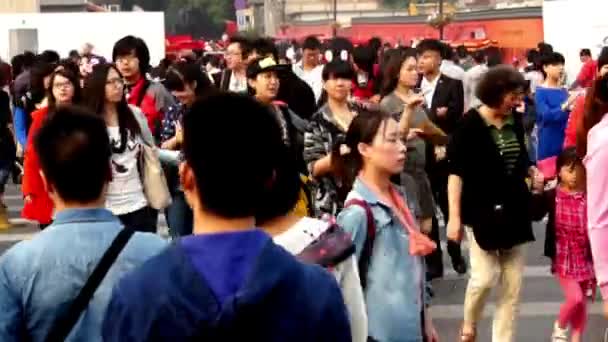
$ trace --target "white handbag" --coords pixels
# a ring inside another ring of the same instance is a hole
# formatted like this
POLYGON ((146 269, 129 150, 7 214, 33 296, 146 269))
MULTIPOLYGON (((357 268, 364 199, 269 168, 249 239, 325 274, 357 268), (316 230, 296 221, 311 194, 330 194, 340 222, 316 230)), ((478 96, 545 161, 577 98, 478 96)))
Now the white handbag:
POLYGON ((156 149, 153 147, 143 143, 139 158, 139 167, 144 193, 148 202, 150 207, 159 210, 161 210, 167 207, 171 204, 171 196, 168 188, 166 179, 156 149))

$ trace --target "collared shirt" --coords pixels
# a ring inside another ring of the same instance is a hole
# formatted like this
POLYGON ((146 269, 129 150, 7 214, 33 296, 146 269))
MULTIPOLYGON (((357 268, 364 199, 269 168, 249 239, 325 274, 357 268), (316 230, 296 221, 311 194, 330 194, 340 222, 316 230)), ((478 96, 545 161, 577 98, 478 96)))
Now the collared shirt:
MULTIPOLYGON (((60 315, 64 314, 81 289, 107 249, 124 225, 107 209, 68 209, 58 212, 52 225, 36 235, 33 239, 20 242, 7 251, 0 259, 0 342, 20 341, 44 341, 55 321, 60 315)), ((93 298, 66 341, 101 341, 101 324, 115 283, 127 272, 136 267, 165 248, 166 242, 159 237, 149 233, 135 233, 123 250, 99 286, 93 298)))
POLYGON ((501 129, 487 121, 486 123, 490 130, 490 132, 499 152, 503 159, 505 167, 508 173, 512 171, 516 164, 520 153, 520 146, 514 128, 514 121, 512 116, 508 116, 501 129))
POLYGON ((440 72, 445 75, 453 79, 459 80, 462 81, 464 80, 465 73, 464 69, 459 66, 452 61, 450 60, 443 60, 440 67, 440 72))
POLYGON ((319 65, 312 69, 308 71, 304 70, 302 62, 293 65, 292 69, 295 74, 309 85, 313 91, 315 96, 315 100, 318 101, 322 93, 323 87, 323 81, 322 77, 323 65, 319 65))
POLYGON ((234 72, 232 72, 230 76, 229 86, 228 90, 231 92, 240 93, 246 93, 247 91, 247 82, 246 77, 241 78, 236 76, 234 72))
POLYGON ((432 106, 432 102, 436 88, 436 87, 441 76, 441 74, 438 74, 435 79, 430 81, 425 77, 422 78, 421 87, 423 95, 424 93, 426 105, 430 108, 432 106))
MULTIPOLYGON (((367 287, 364 293, 367 307, 369 336, 379 341, 408 342, 422 342, 422 329, 421 314, 428 299, 425 294, 425 274, 423 258, 411 255, 409 251, 409 235, 391 206, 380 200, 366 184, 357 178, 347 198, 347 202, 355 198, 364 200, 370 206, 376 227, 376 233, 367 275, 367 287)), ((357 259, 361 257, 363 246, 367 238, 367 217, 364 209, 359 206, 349 206, 342 211, 337 219, 338 224, 351 234, 356 250, 357 259)), ((413 207, 411 199, 406 199, 411 212, 413 207)))
POLYGON ((480 64, 474 66, 467 71, 466 71, 463 83, 464 88, 465 110, 466 111, 471 108, 477 108, 482 104, 475 94, 477 86, 483 75, 487 72, 488 68, 485 64, 480 64))

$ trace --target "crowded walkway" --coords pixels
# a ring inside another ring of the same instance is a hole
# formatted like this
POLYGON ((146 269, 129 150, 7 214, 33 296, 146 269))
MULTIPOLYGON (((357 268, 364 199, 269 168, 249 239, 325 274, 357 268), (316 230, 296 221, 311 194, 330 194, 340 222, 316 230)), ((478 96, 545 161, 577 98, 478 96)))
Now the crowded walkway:
POLYGON ((608 112, 608 48, 594 59, 585 48, 581 53, 587 79, 568 83, 564 73, 565 58, 545 42, 529 52, 528 64, 522 70, 500 63, 500 50, 492 49, 455 54, 454 47, 430 38, 411 46, 389 47, 377 39, 356 46, 342 37, 323 42, 309 36, 290 58, 271 39, 232 37, 220 62, 201 51, 186 51, 154 68, 145 41, 130 35, 119 40, 108 60, 90 50, 63 60, 56 52, 24 53, 2 66, 2 93, 9 101, 0 108, 0 188, 0 341, 131 341, 232 340, 246 338, 273 341, 463 341, 592 341, 604 339, 607 274, 603 214, 604 113, 608 112))

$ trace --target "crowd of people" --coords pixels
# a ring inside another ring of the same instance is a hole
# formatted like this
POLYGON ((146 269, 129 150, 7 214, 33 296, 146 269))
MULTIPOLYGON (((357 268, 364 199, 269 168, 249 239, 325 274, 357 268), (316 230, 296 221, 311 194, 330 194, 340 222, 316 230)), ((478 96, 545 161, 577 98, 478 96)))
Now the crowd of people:
MULTIPOLYGON (((340 37, 325 44, 308 36, 290 59, 269 39, 231 38, 222 59, 188 52, 153 69, 145 41, 129 35, 116 42, 110 61, 93 53, 91 46, 62 60, 56 52, 24 53, 0 65, 0 197, 11 174, 19 175, 22 167, 23 217, 37 222, 42 230, 33 239, 16 244, 0 257, 0 341, 173 341, 198 340, 439 342, 429 309, 434 292, 429 281, 444 277, 439 229, 447 230, 447 250, 456 273, 469 274, 459 342, 476 342, 478 325, 491 289, 499 289, 491 336, 494 342, 514 342, 527 243, 534 240, 532 221, 546 221, 545 253, 566 298, 553 328, 552 341, 581 340, 586 323, 586 301, 598 287, 608 301, 608 206, 601 196, 608 188, 604 170, 608 162, 608 48, 593 61, 588 50, 582 50, 583 71, 571 86, 565 85, 563 56, 544 43, 527 53, 528 65, 520 70, 501 62, 499 49, 470 52, 433 39, 422 40, 413 47, 391 47, 376 38, 359 47, 340 37), (172 244, 157 234, 160 212, 165 214, 172 244), (460 243, 465 234, 469 242, 469 262, 465 260, 460 243)), ((0 230, 10 227, 6 208, 0 204, 0 230)))

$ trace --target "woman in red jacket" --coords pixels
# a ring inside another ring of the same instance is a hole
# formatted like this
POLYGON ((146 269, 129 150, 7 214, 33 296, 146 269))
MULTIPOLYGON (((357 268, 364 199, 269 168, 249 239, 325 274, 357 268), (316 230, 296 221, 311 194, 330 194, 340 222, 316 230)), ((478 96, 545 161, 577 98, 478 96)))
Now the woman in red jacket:
POLYGON ((77 76, 73 73, 65 69, 58 69, 51 75, 47 95, 48 105, 40 108, 32 113, 32 120, 25 149, 24 160, 24 174, 22 188, 24 199, 24 207, 22 211, 22 217, 39 222, 42 229, 52 222, 53 205, 40 175, 40 169, 39 160, 33 147, 35 136, 48 115, 54 110, 56 106, 76 103, 80 98, 80 88, 77 76))

